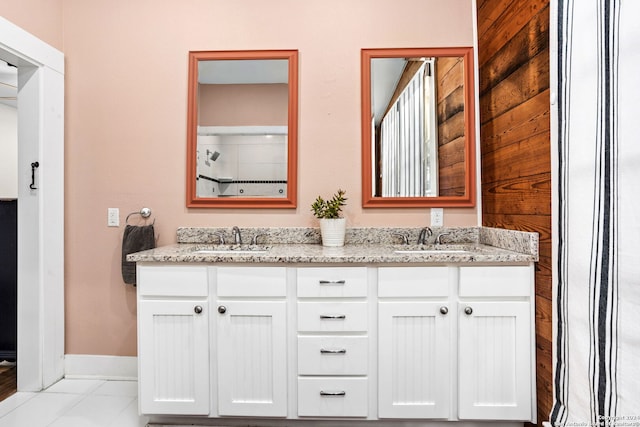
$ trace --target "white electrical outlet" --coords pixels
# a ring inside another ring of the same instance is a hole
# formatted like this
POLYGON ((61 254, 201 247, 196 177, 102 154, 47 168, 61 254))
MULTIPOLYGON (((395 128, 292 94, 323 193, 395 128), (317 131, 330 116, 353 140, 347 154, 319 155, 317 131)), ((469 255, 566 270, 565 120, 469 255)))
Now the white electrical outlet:
POLYGON ((443 226, 443 208, 431 208, 431 226, 437 227, 439 226, 443 226))
POLYGON ((119 208, 108 208, 108 226, 111 227, 118 227, 119 225, 119 208))

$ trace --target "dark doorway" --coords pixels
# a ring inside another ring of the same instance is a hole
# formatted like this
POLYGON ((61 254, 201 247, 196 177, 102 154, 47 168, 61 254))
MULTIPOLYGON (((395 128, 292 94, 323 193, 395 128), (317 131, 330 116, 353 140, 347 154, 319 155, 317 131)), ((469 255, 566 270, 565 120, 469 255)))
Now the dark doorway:
POLYGON ((0 360, 6 360, 15 361, 17 344, 17 200, 0 201, 0 360))

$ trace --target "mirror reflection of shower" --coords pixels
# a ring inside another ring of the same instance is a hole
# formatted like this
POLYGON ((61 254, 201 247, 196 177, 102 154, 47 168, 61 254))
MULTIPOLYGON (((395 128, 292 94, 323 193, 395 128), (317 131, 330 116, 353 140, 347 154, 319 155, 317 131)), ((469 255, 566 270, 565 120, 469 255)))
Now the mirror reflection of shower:
POLYGON ((286 196, 287 172, 287 128, 279 126, 242 126, 220 127, 199 127, 197 152, 199 156, 196 194, 200 197, 282 197, 286 196))

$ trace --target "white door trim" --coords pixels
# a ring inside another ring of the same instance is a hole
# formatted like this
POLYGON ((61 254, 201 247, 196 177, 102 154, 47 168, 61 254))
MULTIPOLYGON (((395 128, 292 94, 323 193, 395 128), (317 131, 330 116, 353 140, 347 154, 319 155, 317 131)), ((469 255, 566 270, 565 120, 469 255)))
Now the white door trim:
POLYGON ((64 375, 64 54, 0 16, 0 56, 18 67, 18 314, 18 391, 36 391, 49 386, 64 375), (40 164, 36 172, 36 190, 31 190, 31 163, 36 161, 40 164))

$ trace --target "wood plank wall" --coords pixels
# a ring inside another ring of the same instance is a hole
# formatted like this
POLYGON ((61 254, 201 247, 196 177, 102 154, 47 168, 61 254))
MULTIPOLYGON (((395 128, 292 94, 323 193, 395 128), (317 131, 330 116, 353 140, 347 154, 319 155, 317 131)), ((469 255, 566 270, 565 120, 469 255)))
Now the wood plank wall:
POLYGON ((435 64, 436 74, 436 80, 438 128, 438 150, 439 196, 463 196, 465 192, 465 128, 464 105, 465 99, 464 76, 464 62, 462 57, 438 57, 435 64))
POLYGON ((536 267, 536 283, 537 417, 539 426, 548 419, 552 404, 552 348, 551 203, 549 61, 549 0, 477 0, 481 149, 483 226, 540 232, 540 259, 536 267))

